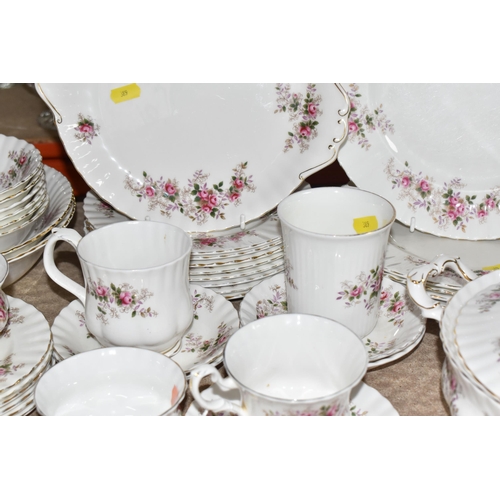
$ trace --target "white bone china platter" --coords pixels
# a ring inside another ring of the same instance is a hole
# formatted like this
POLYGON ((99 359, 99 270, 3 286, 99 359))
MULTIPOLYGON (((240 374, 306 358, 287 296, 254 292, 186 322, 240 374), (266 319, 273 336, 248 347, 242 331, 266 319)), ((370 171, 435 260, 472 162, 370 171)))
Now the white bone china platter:
POLYGON ((339 153, 339 162, 357 187, 375 192, 390 201, 397 209, 397 218, 404 224, 424 232, 455 239, 484 240, 500 238, 500 124, 497 108, 500 103, 500 84, 343 84, 350 98, 349 137, 339 153))
POLYGON ((75 84, 45 83, 36 85, 38 93, 53 112, 60 137, 77 170, 92 189, 105 201, 120 212, 134 219, 142 220, 167 221, 189 232, 211 231, 234 227, 264 215, 301 184, 304 178, 335 161, 340 145, 347 135, 348 98, 341 86, 333 83, 309 84, 278 84, 264 83, 242 84, 132 84, 117 83, 103 84, 75 84), (116 102, 111 98, 117 89, 121 92, 137 92, 135 98, 116 102))

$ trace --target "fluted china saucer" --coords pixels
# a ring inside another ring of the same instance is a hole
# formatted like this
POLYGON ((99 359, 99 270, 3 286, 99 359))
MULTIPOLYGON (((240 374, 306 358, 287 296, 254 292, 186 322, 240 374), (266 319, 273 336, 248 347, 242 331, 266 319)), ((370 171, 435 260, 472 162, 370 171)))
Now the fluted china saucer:
MULTIPOLYGON (((389 401, 376 390, 365 383, 361 382, 353 390, 351 394, 350 415, 353 416, 399 416, 399 414, 389 401)), ((211 386, 203 392, 203 396, 207 399, 216 394, 232 401, 236 403, 240 401, 239 392, 234 389, 222 392, 217 386, 211 386)), ((186 413, 186 416, 199 416, 206 415, 207 411, 201 411, 197 403, 194 400, 186 413)), ((224 414, 217 414, 221 416, 224 414)))
MULTIPOLYGON (((232 304, 222 296, 203 287, 190 285, 194 311, 194 320, 187 333, 183 336, 180 348, 171 358, 177 362, 188 376, 193 368, 200 364, 207 363, 217 363, 221 360, 223 348, 228 339, 239 327, 239 319, 236 310, 232 304)), ((60 361, 73 355, 102 347, 86 327, 83 307, 79 301, 75 300, 65 307, 56 318, 52 326, 52 331, 54 342, 55 359, 60 361)))
POLYGON ((19 299, 8 297, 10 306, 9 315, 9 321, 5 329, 0 335, 0 405, 6 404, 7 408, 11 406, 12 397, 18 395, 31 385, 50 358, 52 349, 50 328, 43 314, 34 307, 19 299))
MULTIPOLYGON (((422 316, 407 293, 405 287, 384 277, 382 284, 381 298, 378 321, 374 330, 363 340, 369 356, 369 369, 395 360, 407 353, 420 342, 425 331, 426 321, 422 316)), ((239 309, 240 321, 242 326, 266 316, 287 313, 287 304, 284 272, 261 282, 256 286, 244 297, 239 309)))

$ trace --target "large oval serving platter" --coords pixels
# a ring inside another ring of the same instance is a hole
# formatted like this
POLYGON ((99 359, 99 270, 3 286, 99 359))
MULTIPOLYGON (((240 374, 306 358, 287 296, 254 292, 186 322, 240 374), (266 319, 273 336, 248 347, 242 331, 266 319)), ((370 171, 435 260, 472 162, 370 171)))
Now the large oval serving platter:
POLYGON ((426 233, 458 239, 476 240, 500 238, 500 117, 498 110, 500 103, 500 84, 351 84, 343 84, 349 96, 351 105, 348 139, 339 153, 339 161, 348 175, 358 187, 373 191, 389 200, 396 208, 398 221, 426 233))
POLYGON ((92 189, 115 209, 132 218, 171 222, 189 232, 211 231, 234 227, 261 216, 276 207, 279 202, 300 185, 303 179, 335 161, 340 145, 347 136, 347 118, 349 106, 347 96, 340 84, 268 84, 264 83, 244 84, 44 84, 36 85, 38 93, 53 111, 60 137, 77 170, 92 189))

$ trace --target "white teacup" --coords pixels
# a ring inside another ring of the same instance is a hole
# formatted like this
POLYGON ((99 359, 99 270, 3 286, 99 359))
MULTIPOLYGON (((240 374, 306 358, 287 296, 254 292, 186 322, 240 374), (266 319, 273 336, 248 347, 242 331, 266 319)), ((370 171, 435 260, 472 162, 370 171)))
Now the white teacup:
POLYGON ((396 215, 394 207, 384 198, 366 191, 350 188, 325 187, 301 191, 288 196, 278 205, 278 213, 281 223, 284 243, 286 287, 289 312, 319 315, 338 321, 352 330, 361 338, 369 334, 376 325, 380 290, 383 277, 383 266, 390 230, 396 215))
POLYGON ((9 265, 7 261, 4 256, 0 253, 0 334, 4 329, 8 323, 9 303, 6 295, 4 291, 3 293, 2 287, 4 283, 7 278, 9 271, 9 265))
POLYGON ((148 416, 175 415, 177 407, 183 399, 187 388, 187 382, 184 372, 179 365, 170 358, 149 350, 126 347, 97 349, 72 356, 50 368, 39 380, 34 391, 34 397, 38 413, 45 416, 148 416))
POLYGON ((84 304, 87 328, 103 346, 123 346, 140 347, 162 352, 172 350, 178 343, 193 321, 193 309, 189 286, 189 263, 192 244, 190 237, 180 228, 166 223, 145 221, 132 221, 113 224, 93 231, 82 238, 77 232, 71 229, 61 229, 51 236, 44 249, 44 264, 46 272, 54 281, 77 297, 84 304), (56 242, 63 240, 75 247, 82 268, 85 284, 84 288, 60 272, 54 262, 54 249, 56 242))
POLYGON ((246 416, 298 416, 302 415, 335 416, 349 415, 350 391, 360 382, 366 372, 368 359, 366 350, 361 340, 350 330, 337 322, 317 316, 298 314, 287 314, 267 317, 246 325, 231 336, 224 350, 224 365, 229 376, 223 379, 217 369, 210 365, 201 365, 192 371, 190 386, 193 397, 202 408, 216 412, 226 411, 246 416), (199 390, 201 379, 208 375, 223 390, 238 389, 241 395, 241 406, 221 397, 206 399, 199 390))

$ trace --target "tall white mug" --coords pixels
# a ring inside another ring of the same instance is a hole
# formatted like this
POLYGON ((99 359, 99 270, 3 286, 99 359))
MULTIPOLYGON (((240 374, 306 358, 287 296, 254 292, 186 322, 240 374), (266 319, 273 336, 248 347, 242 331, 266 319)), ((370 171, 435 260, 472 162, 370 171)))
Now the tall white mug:
POLYGON ((145 221, 132 221, 113 224, 93 231, 82 238, 77 232, 71 229, 61 229, 51 236, 44 249, 44 264, 46 272, 54 281, 77 297, 85 307, 85 319, 87 328, 103 346, 141 347, 160 352, 170 351, 176 347, 193 321, 193 309, 189 286, 189 263, 192 245, 191 239, 182 229, 166 223, 145 221), (60 240, 70 243, 76 250, 83 272, 85 288, 78 284, 59 271, 54 262, 54 246, 60 240))
POLYGON ((376 325, 385 254, 391 227, 395 219, 395 209, 387 200, 375 194, 362 190, 344 187, 326 187, 301 191, 288 196, 277 206, 283 234, 288 312, 319 315, 337 321, 346 326, 362 338, 369 334, 376 325))

